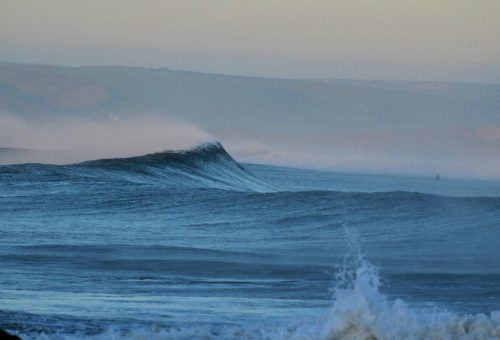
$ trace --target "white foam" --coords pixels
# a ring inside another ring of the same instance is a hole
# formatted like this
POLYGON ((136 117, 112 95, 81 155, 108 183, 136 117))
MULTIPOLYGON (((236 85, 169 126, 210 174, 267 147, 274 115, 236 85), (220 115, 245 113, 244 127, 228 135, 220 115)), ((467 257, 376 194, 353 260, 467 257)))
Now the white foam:
POLYGON ((379 339, 434 339, 438 340, 457 339, 469 340, 476 339, 500 339, 500 311, 495 311, 488 314, 468 314, 464 315, 437 308, 425 309, 416 308, 399 299, 393 300, 380 291, 380 277, 376 268, 361 255, 354 236, 347 234, 351 251, 344 264, 344 268, 338 273, 333 291, 333 302, 331 308, 321 317, 316 320, 298 321, 277 325, 275 327, 255 325, 246 326, 184 325, 167 328, 136 328, 125 330, 117 328, 109 328, 104 332, 93 336, 78 334, 20 334, 25 339, 74 339, 87 338, 99 340, 104 339, 294 339, 364 339, 368 340, 379 339))
POLYGON ((489 339, 500 338, 500 311, 492 313, 488 316, 484 314, 470 315, 460 315, 444 310, 430 309, 418 309, 409 307, 407 303, 399 299, 392 301, 380 291, 380 280, 376 269, 365 260, 360 259, 361 265, 355 269, 354 276, 346 275, 346 277, 353 277, 352 282, 343 282, 343 287, 339 285, 335 288, 333 305, 325 322, 321 338, 330 339, 489 339))

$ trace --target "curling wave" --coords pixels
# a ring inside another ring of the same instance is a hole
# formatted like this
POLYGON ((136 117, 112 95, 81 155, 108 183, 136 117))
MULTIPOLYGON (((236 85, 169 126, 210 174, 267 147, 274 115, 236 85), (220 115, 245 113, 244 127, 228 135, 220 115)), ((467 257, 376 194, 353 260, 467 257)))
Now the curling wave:
POLYGON ((26 164, 2 166, 0 175, 19 175, 32 181, 39 180, 33 176, 44 174, 44 182, 49 178, 56 180, 72 180, 80 178, 92 178, 110 181, 118 180, 139 183, 182 187, 209 188, 244 191, 266 192, 271 191, 272 187, 262 182, 232 158, 219 142, 203 143, 191 149, 176 151, 166 151, 134 157, 105 159, 95 160, 69 165, 26 164))

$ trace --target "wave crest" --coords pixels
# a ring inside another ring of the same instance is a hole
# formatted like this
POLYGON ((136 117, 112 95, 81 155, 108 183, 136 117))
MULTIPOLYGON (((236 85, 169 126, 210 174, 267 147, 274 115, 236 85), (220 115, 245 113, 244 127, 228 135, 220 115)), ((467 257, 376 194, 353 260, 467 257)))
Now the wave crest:
POLYGON ((365 260, 361 259, 360 266, 344 276, 350 278, 348 282, 343 282, 334 289, 334 302, 329 315, 325 322, 321 338, 328 339, 491 339, 500 337, 500 311, 491 312, 489 316, 484 314, 468 315, 461 315, 445 310, 412 308, 405 301, 398 299, 392 301, 380 291, 380 279, 376 269, 365 260))
POLYGON ((219 142, 203 143, 191 149, 176 151, 167 151, 135 157, 125 158, 106 159, 83 162, 78 166, 106 171, 114 176, 125 177, 131 181, 160 183, 177 186, 185 186, 204 187, 220 189, 263 192, 270 191, 271 187, 260 181, 231 157, 219 142))
POLYGON ((124 181, 135 183, 175 187, 206 188, 245 191, 265 192, 272 191, 272 187, 259 180, 255 176, 233 159, 219 142, 203 143, 191 149, 176 151, 166 151, 134 157, 103 159, 88 161, 71 165, 26 164, 2 166, 2 173, 10 175, 17 174, 20 180, 25 180, 36 181, 35 176, 45 175, 43 179, 46 180, 48 175, 55 180, 77 180, 83 178, 103 179, 107 182, 124 181))

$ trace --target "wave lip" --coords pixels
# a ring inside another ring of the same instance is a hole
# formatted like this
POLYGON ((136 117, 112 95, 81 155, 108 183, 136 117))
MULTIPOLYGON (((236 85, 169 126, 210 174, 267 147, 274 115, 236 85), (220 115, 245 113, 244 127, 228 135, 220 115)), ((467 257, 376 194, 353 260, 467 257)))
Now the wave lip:
POLYGON ((134 182, 159 183, 176 186, 188 186, 202 188, 210 188, 243 191, 268 192, 274 189, 258 179, 229 155, 220 142, 209 142, 197 146, 191 149, 176 151, 166 151, 134 157, 93 160, 75 164, 74 166, 99 172, 103 176, 109 175, 134 182))

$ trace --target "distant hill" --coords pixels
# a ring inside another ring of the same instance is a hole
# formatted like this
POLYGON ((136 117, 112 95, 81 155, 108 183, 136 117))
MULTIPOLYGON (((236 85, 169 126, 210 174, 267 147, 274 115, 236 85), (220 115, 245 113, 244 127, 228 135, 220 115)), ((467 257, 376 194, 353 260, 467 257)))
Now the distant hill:
POLYGON ((244 128, 286 125, 292 127, 340 125, 347 128, 382 127, 391 124, 405 127, 416 124, 429 127, 453 124, 467 125, 488 124, 492 118, 498 120, 500 104, 500 85, 451 83, 347 80, 294 80, 258 78, 209 74, 203 73, 131 67, 65 67, 9 63, 2 62, 0 66, 0 110, 31 117, 51 115, 69 115, 106 118, 110 115, 130 116, 147 113, 163 113, 193 121, 210 130, 219 130, 222 122, 231 124, 235 127, 244 128))
MULTIPOLYGON (((229 151, 240 160, 286 165, 323 167, 348 170, 360 170, 469 176, 497 176, 500 168, 498 153, 500 138, 500 84, 490 84, 362 80, 290 79, 276 79, 221 75, 165 69, 109 66, 103 67, 65 67, 0 62, 0 111, 27 120, 32 127, 43 121, 61 121, 61 117, 81 117, 107 121, 157 115, 163 115, 194 124, 224 142, 229 151)), ((3 147, 21 145, 9 143, 18 135, 15 128, 4 128, 3 147)), ((22 157, 20 153, 4 152, 4 158, 22 157)), ((39 145, 34 142, 25 145, 30 148, 39 149, 39 145)), ((32 139, 29 128, 23 138, 32 139)))

